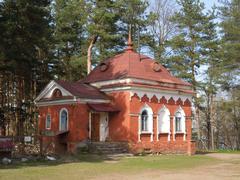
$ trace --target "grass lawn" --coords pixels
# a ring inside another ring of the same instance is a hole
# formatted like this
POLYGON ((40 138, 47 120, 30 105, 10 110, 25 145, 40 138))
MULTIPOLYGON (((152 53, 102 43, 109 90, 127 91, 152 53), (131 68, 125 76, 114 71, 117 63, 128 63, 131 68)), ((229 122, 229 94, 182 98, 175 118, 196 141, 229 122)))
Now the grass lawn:
POLYGON ((36 179, 55 179, 60 180, 65 179, 69 180, 78 179, 82 180, 97 177, 100 175, 111 175, 111 173, 118 173, 122 174, 131 173, 135 173, 139 171, 148 170, 178 170, 195 167, 206 164, 217 163, 215 162, 219 161, 213 158, 200 155, 191 156, 177 155, 148 156, 126 157, 119 160, 107 160, 101 156, 85 155, 81 155, 73 158, 68 162, 61 160, 57 162, 30 162, 22 164, 4 166, 0 165, 0 179, 8 180, 15 179, 19 180, 36 179))

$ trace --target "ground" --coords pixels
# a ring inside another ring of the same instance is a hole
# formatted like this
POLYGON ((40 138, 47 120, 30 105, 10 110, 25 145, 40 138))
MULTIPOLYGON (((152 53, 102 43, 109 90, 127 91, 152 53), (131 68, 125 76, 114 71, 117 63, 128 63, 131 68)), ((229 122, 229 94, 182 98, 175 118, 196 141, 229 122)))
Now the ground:
POLYGON ((72 180, 77 179, 85 180, 83 179, 106 180, 133 180, 137 179, 140 180, 154 180, 163 179, 172 180, 176 179, 181 180, 191 179, 210 180, 221 179, 225 180, 229 179, 234 180, 240 179, 240 153, 231 154, 229 153, 211 153, 207 154, 190 156, 178 155, 165 155, 122 157, 111 157, 82 155, 73 157, 65 157, 56 162, 30 162, 22 164, 4 166, 0 166, 0 179, 9 179, 7 180, 15 179, 19 180, 38 179, 55 179, 59 180, 66 179, 72 180))

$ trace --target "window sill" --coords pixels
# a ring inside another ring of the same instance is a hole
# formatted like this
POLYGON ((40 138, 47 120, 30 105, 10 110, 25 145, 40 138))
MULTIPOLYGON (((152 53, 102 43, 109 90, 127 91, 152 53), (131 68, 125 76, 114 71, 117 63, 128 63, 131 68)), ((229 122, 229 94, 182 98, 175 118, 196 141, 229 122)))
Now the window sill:
POLYGON ((69 130, 62 130, 60 131, 59 131, 55 134, 58 135, 65 134, 69 132, 69 130))
POLYGON ((175 134, 185 134, 185 132, 175 132, 175 134))
POLYGON ((145 131, 141 131, 140 134, 152 134, 152 132, 145 131))
POLYGON ((157 134, 172 134, 169 132, 160 132, 157 134))

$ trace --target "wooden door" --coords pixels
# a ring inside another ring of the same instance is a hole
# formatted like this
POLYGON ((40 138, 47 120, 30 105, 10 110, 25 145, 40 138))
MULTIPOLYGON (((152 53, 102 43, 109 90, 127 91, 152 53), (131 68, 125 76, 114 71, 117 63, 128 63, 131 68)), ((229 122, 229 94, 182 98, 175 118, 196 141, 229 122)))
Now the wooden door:
POLYGON ((100 128, 100 114, 98 113, 93 113, 91 117, 92 117, 91 120, 91 140, 94 141, 99 141, 100 139, 100 130, 99 132, 100 128))
POLYGON ((104 112, 103 112, 101 113, 100 114, 100 141, 105 141, 108 136, 109 131, 108 124, 108 113, 104 112))

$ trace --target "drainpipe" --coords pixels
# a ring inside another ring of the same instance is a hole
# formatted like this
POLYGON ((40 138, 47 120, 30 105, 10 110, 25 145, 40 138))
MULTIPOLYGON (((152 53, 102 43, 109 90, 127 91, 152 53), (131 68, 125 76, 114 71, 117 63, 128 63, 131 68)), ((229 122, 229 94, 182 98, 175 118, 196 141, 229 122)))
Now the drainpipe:
POLYGON ((89 113, 89 138, 91 141, 91 110, 89 113))

